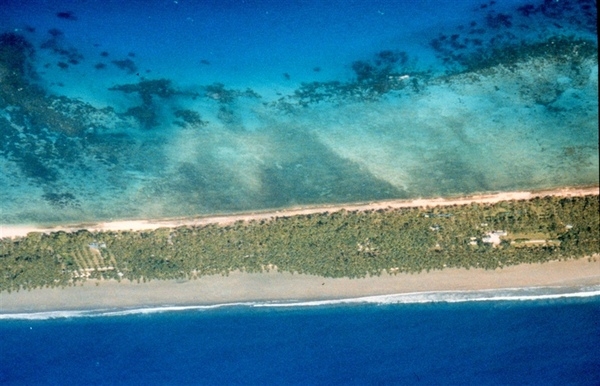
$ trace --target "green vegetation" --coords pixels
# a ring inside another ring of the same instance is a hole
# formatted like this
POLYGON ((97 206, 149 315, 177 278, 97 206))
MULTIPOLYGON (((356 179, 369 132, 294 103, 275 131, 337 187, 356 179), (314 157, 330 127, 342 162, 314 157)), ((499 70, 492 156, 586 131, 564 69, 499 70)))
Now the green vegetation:
POLYGON ((236 223, 229 226, 216 226, 164 228, 146 232, 121 231, 92 233, 84 230, 73 233, 58 232, 50 234, 32 233, 22 238, 0 240, 0 291, 71 285, 88 277, 144 281, 154 279, 185 279, 216 274, 226 275, 233 270, 260 272, 276 267, 280 271, 318 275, 328 277, 361 277, 389 272, 417 272, 448 267, 478 267, 490 269, 522 263, 534 263, 587 256, 598 253, 600 242, 599 197, 594 195, 574 198, 547 197, 524 201, 507 201, 492 205, 476 204, 446 207, 395 209, 371 211, 345 211, 288 217, 276 217, 269 220, 236 223), (485 236, 496 229, 508 232, 497 245, 484 242, 485 236))

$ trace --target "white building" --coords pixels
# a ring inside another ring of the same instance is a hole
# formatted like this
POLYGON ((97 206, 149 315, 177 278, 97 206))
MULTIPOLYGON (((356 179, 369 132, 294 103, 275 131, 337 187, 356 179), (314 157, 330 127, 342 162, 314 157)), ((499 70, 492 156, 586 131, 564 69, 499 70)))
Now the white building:
POLYGON ((482 238, 482 242, 486 243, 490 243, 494 245, 499 245, 501 241, 500 237, 505 236, 507 236, 507 232, 502 230, 501 230, 489 232, 484 236, 482 238))

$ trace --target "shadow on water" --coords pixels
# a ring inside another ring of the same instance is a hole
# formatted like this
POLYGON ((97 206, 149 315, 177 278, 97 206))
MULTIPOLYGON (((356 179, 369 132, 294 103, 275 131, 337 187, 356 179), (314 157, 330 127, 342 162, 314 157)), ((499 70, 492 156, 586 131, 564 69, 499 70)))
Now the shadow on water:
MULTIPOLYGON (((276 208, 294 205, 356 201, 360 201, 368 197, 379 199, 406 197, 405 193, 392 185, 375 177, 352 162, 338 156, 308 133, 299 131, 269 131, 269 139, 273 142, 270 149, 275 151, 267 155, 253 153, 252 157, 268 156, 269 162, 254 162, 250 165, 242 164, 242 169, 230 166, 239 162, 239 149, 226 153, 230 158, 219 156, 209 150, 200 154, 191 162, 182 162, 173 171, 155 184, 147 188, 150 194, 159 199, 170 203, 171 209, 180 208, 205 213, 224 211, 246 211, 256 209, 276 208)), ((250 158, 243 155, 245 163, 250 158)))
POLYGON ((389 183, 377 178, 354 162, 342 158, 318 141, 309 133, 290 133, 285 139, 287 143, 282 145, 282 150, 295 155, 293 159, 273 167, 266 168, 263 172, 265 190, 263 194, 264 202, 278 207, 296 204, 363 201, 367 196, 371 199, 405 198, 406 194, 389 183))

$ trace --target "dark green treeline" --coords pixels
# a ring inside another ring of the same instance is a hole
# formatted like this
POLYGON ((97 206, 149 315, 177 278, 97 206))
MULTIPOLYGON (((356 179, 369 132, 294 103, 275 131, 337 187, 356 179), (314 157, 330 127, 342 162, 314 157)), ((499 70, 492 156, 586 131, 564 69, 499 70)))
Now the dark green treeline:
POLYGON ((448 267, 478 267, 488 269, 523 263, 535 263, 588 256, 600 252, 599 196, 592 195, 572 198, 550 197, 538 198, 527 201, 507 201, 492 205, 482 204, 427 208, 393 209, 370 211, 346 211, 289 217, 276 217, 266 221, 242 222, 229 226, 182 227, 144 232, 87 232, 42 234, 30 233, 26 238, 0 239, 0 291, 72 285, 87 278, 107 278, 140 281, 155 279, 190 279, 206 275, 227 274, 232 271, 259 272, 276 267, 280 271, 318 275, 328 277, 361 277, 389 272, 417 272, 448 267), (497 245, 485 242, 485 235, 500 230, 508 232, 497 245))

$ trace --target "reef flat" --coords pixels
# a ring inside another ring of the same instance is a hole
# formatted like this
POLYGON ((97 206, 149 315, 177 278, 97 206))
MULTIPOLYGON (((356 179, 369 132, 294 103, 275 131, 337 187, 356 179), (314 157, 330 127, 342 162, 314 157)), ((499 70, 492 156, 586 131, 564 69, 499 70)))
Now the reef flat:
MULTIPOLYGON (((541 1, 521 6, 486 3, 468 12, 468 23, 412 31, 405 39, 392 40, 329 62, 316 61, 301 77, 292 69, 266 69, 277 74, 210 77, 233 61, 246 75, 246 59, 233 52, 228 60, 189 58, 167 71, 157 71, 151 53, 134 50, 116 53, 96 35, 84 44, 71 29, 84 21, 56 17, 56 26, 38 30, 16 19, 14 28, 0 33, 0 191, 2 224, 54 224, 221 214, 362 201, 465 195, 501 191, 550 189, 565 186, 597 185, 598 181, 598 71, 595 4, 591 1, 541 1)), ((302 61, 292 51, 285 52, 296 61, 302 61)), ((404 32, 391 27, 391 37, 404 32)))

